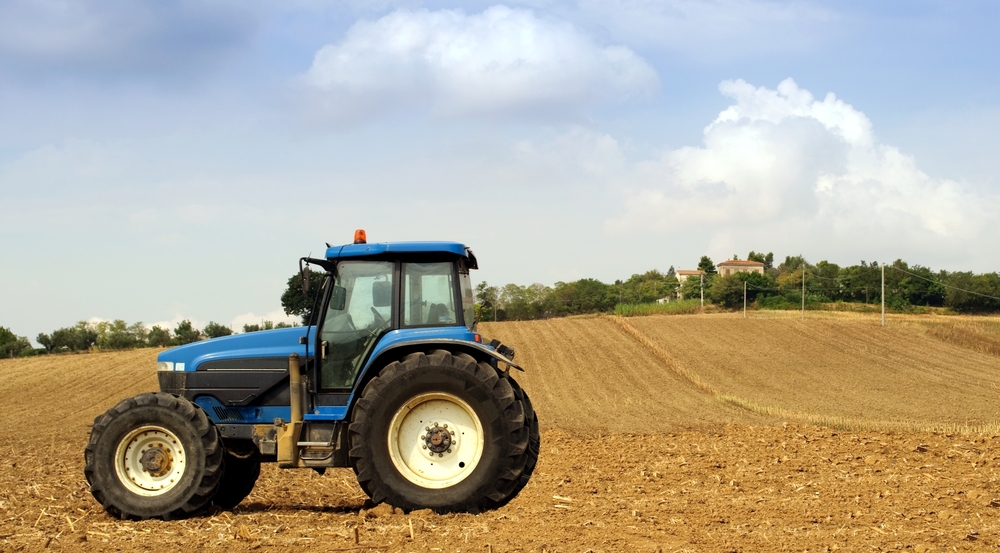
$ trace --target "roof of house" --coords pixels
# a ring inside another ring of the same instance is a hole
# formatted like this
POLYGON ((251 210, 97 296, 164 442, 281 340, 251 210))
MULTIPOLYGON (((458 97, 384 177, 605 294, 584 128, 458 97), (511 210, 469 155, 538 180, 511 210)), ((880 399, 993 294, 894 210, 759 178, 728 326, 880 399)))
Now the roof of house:
POLYGON ((729 265, 730 266, 758 266, 763 267, 764 263, 759 262, 755 261, 741 260, 731 260, 718 263, 717 266, 729 265))
POLYGON ((705 274, 705 272, 701 270, 676 270, 676 274, 680 276, 685 276, 698 275, 705 274))

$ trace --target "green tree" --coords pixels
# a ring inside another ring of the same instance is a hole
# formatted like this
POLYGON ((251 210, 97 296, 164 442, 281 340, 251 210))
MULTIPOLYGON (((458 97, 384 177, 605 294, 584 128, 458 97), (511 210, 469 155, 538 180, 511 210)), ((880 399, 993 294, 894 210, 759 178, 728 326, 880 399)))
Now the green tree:
POLYGON ((868 303, 880 301, 880 278, 881 270, 877 262, 868 263, 862 260, 860 264, 841 268, 838 275, 841 288, 840 297, 843 301, 868 303))
POLYGON ((679 285, 675 276, 662 274, 657 270, 652 270, 642 274, 634 274, 626 282, 616 281, 616 286, 619 290, 619 302, 633 304, 651 303, 662 298, 674 295, 679 285))
MULTIPOLYGON (((271 330, 276 328, 274 324, 272 321, 264 320, 259 324, 244 324, 243 329, 244 333, 255 332, 266 330, 271 330)), ((282 328, 280 325, 277 328, 282 328)))
POLYGON ((744 300, 744 283, 746 283, 746 301, 751 304, 763 293, 774 286, 773 280, 768 275, 752 272, 738 272, 733 274, 716 277, 713 281, 711 288, 706 292, 706 296, 710 298, 712 302, 726 308, 742 308, 744 300))
POLYGON ((92 346, 96 344, 98 339, 98 333, 95 325, 84 321, 80 321, 74 327, 61 328, 53 332, 51 336, 52 352, 71 351, 86 351, 92 346))
POLYGON ((301 316, 302 325, 309 325, 316 299, 321 295, 323 283, 327 273, 310 271, 309 280, 309 291, 304 293, 301 286, 302 282, 298 272, 289 278, 285 292, 281 295, 281 303, 285 313, 289 315, 301 316))
POLYGON ((44 347, 47 353, 52 353, 54 349, 52 338, 47 334, 43 333, 39 333, 36 338, 36 341, 44 347))
POLYGON ((747 256, 747 260, 759 262, 764 264, 764 268, 765 272, 771 270, 773 267, 774 254, 770 252, 768 254, 758 253, 751 250, 747 256))
POLYGON ((201 334, 199 330, 193 327, 190 320, 184 319, 186 320, 181 321, 173 331, 174 337, 174 343, 177 345, 192 343, 201 339, 201 334))
POLYGON ((1000 311, 1000 280, 1000 276, 996 272, 977 275, 970 272, 957 272, 948 274, 945 279, 947 284, 952 287, 947 289, 945 305, 959 312, 968 313, 978 313, 996 311, 1000 311))
POLYGON ((169 329, 165 329, 159 326, 153 326, 149 331, 147 335, 147 344, 151 347, 164 347, 169 346, 172 342, 172 337, 169 329))
POLYGON ((696 269, 704 271, 708 275, 713 275, 717 273, 716 268, 711 258, 707 255, 703 255, 700 259, 696 269))
POLYGON ((26 337, 21 337, 16 335, 9 329, 5 327, 0 327, 0 357, 17 357, 33 355, 35 351, 26 337))
POLYGON ((204 327, 204 334, 209 338, 214 338, 231 335, 233 333, 230 327, 211 321, 204 327))
POLYGON ((475 288, 476 311, 478 320, 483 321, 493 321, 497 320, 497 314, 499 307, 499 300, 500 290, 495 286, 491 286, 485 281, 481 281, 475 288))
MULTIPOLYGON (((686 277, 680 285, 679 290, 684 299, 700 299, 702 291, 702 277, 696 275, 686 277)), ((706 290, 710 287, 711 281, 706 278, 704 283, 706 290)))
POLYGON ((129 326, 124 320, 118 319, 111 322, 101 322, 96 325, 96 329, 98 334, 97 345, 104 349, 114 349, 121 350, 144 346, 146 333, 144 326, 141 322, 129 326))

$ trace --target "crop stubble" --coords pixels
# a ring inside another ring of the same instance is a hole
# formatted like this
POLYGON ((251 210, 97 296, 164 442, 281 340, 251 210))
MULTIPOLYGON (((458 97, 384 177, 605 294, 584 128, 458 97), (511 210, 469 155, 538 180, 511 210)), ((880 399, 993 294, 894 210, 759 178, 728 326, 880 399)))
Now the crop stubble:
POLYGON ((544 426, 542 454, 534 478, 518 498, 502 509, 478 515, 402 514, 384 506, 369 508, 350 471, 281 471, 267 465, 256 490, 233 512, 212 512, 184 521, 118 521, 107 517, 91 498, 82 475, 82 451, 92 418, 123 397, 156 388, 154 350, 0 361, 3 405, 0 415, 0 551, 39 551, 52 548, 109 551, 173 550, 280 551, 733 551, 830 550, 979 551, 1000 546, 1000 492, 997 481, 1000 446, 996 435, 842 430, 790 423, 722 401, 690 380, 691 374, 712 389, 785 409, 865 419, 912 417, 926 423, 993 419, 986 392, 998 367, 997 357, 937 340, 918 324, 881 335, 868 322, 783 324, 751 328, 735 318, 694 316, 627 320, 662 351, 656 352, 612 320, 597 318, 482 325, 484 334, 514 345, 528 372, 514 374, 531 394, 544 426))

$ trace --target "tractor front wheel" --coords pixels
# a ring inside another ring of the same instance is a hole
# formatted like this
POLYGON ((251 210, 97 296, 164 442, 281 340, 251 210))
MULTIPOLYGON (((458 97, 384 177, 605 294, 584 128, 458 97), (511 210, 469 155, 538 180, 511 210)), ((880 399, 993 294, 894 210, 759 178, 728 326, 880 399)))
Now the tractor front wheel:
POLYGON ((165 393, 145 393, 123 401, 95 419, 89 442, 85 450, 85 475, 94 496, 110 514, 123 519, 182 518, 206 505, 213 498, 223 473, 223 448, 217 430, 202 410, 187 400, 165 393))
POLYGON ((523 485, 534 463, 529 463, 530 421, 526 421, 524 407, 506 375, 501 375, 487 363, 478 362, 467 354, 437 350, 429 353, 414 353, 383 368, 377 377, 368 383, 354 409, 349 429, 351 442, 350 457, 361 487, 376 503, 385 502, 405 510, 429 508, 439 512, 463 511, 477 512, 504 504, 523 485))

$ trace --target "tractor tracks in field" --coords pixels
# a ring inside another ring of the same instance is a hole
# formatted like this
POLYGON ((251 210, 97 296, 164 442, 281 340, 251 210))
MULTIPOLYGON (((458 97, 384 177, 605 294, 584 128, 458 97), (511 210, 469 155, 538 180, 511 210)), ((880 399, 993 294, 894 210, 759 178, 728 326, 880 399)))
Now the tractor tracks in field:
POLYGON ((664 363, 666 367, 701 391, 712 396, 716 400, 740 410, 782 421, 796 422, 845 430, 862 431, 915 432, 938 432, 963 434, 1000 433, 1000 422, 988 422, 980 424, 930 423, 902 420, 858 419, 833 415, 820 415, 793 411, 778 407, 758 403, 741 397, 723 393, 682 365, 663 348, 621 316, 612 315, 607 317, 664 363))
POLYGON ((698 376, 681 365, 667 352, 653 341, 641 331, 628 322, 623 316, 613 315, 608 317, 612 322, 616 324, 644 346, 667 366, 672 371, 676 374, 689 382, 700 390, 714 396, 719 396, 719 391, 699 378, 698 376))

